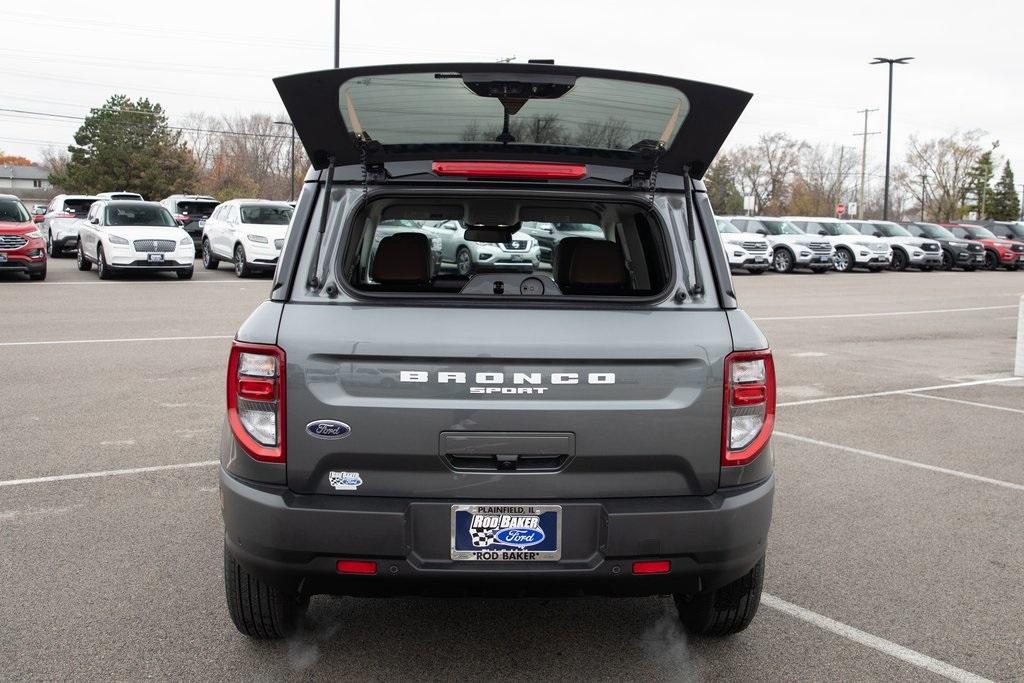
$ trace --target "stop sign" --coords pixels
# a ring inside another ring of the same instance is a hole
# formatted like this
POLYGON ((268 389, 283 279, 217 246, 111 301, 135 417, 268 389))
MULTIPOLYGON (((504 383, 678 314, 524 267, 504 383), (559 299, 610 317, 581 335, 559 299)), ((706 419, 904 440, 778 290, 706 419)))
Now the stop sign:
POLYGON ((836 206, 836 214, 840 216, 844 215, 846 211, 846 205, 843 203, 837 203, 836 206))

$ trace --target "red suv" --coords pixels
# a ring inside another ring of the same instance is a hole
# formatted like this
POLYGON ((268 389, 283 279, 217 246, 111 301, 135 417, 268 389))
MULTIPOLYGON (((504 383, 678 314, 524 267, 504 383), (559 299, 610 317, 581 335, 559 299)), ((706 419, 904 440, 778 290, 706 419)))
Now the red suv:
POLYGON ((45 280, 47 264, 46 246, 41 233, 29 213, 17 197, 10 195, 0 195, 0 272, 10 271, 25 272, 34 280, 45 280))
POLYGON ((945 225, 959 238, 980 242, 985 247, 985 269, 994 270, 1003 267, 1009 270, 1017 270, 1024 262, 1024 243, 1010 241, 998 237, 991 231, 983 226, 964 224, 945 225))

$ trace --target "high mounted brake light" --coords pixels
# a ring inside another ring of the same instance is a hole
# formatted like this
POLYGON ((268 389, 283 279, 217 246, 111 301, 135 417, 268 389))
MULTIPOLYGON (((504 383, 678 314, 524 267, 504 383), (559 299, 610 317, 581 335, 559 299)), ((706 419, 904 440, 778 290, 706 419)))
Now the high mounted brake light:
POLYGON ((735 352, 726 357, 724 367, 723 428, 721 462, 722 466, 736 466, 748 464, 756 458, 766 446, 773 430, 776 406, 776 386, 773 359, 770 349, 735 352))
POLYGON ((245 452, 257 461, 284 463, 286 458, 284 413, 285 407, 285 354, 278 346, 244 343, 235 341, 232 345, 229 358, 227 378, 227 411, 229 424, 233 434, 245 452))
POLYGON ((587 174, 587 166, 578 164, 518 162, 476 161, 433 161, 432 170, 434 174, 442 176, 479 177, 489 178, 576 180, 585 178, 587 174))

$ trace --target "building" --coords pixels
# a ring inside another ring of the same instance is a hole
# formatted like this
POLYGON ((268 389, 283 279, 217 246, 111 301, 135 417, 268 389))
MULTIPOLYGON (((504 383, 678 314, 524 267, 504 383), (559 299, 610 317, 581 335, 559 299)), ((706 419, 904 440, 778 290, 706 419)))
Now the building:
POLYGON ((27 205, 32 202, 39 203, 46 203, 53 195, 53 189, 48 179, 49 171, 37 165, 24 166, 10 165, 0 165, 0 194, 12 194, 17 196, 27 205))

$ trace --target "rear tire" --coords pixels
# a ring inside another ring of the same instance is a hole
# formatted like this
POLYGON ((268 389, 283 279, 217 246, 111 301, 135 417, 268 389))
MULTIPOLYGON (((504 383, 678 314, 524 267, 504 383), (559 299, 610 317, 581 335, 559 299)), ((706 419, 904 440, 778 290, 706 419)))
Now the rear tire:
POLYGON ((237 630, 248 637, 256 639, 281 639, 293 634, 306 609, 309 602, 297 594, 289 594, 254 577, 238 564, 225 546, 224 553, 224 571, 225 589, 228 611, 237 630))
POLYGON ((190 268, 176 271, 177 279, 183 280, 187 280, 192 279, 194 272, 194 268, 190 268))
POLYGON ((81 245, 79 245, 76 254, 77 267, 79 271, 87 271, 91 270, 92 265, 90 261, 86 258, 82 250, 81 245))
POLYGON ((50 258, 59 258, 61 255, 61 251, 58 247, 53 240, 51 231, 47 231, 47 236, 46 240, 47 248, 47 253, 50 258))
POLYGON ((34 271, 29 271, 29 276, 31 280, 40 281, 45 280, 47 271, 45 266, 44 268, 34 271))
POLYGON ((202 243, 202 261, 203 265, 206 270, 216 270, 219 265, 220 259, 213 253, 208 239, 204 239, 202 243))
POLYGON ((993 271, 999 269, 999 258, 995 253, 990 251, 986 251, 985 256, 985 269, 993 271))
POLYGON ((905 252, 901 249, 894 249, 893 251, 891 264, 890 266, 893 270, 902 272, 906 270, 909 264, 909 259, 905 252))
POLYGON ((942 269, 948 271, 952 270, 954 268, 955 262, 950 252, 946 251, 943 251, 942 256, 942 269))
POLYGON ((680 594, 673 595, 680 619, 686 629, 693 635, 714 637, 735 634, 745 629, 751 622, 756 614, 762 593, 765 558, 763 556, 750 572, 739 579, 710 593, 689 596, 680 594))

